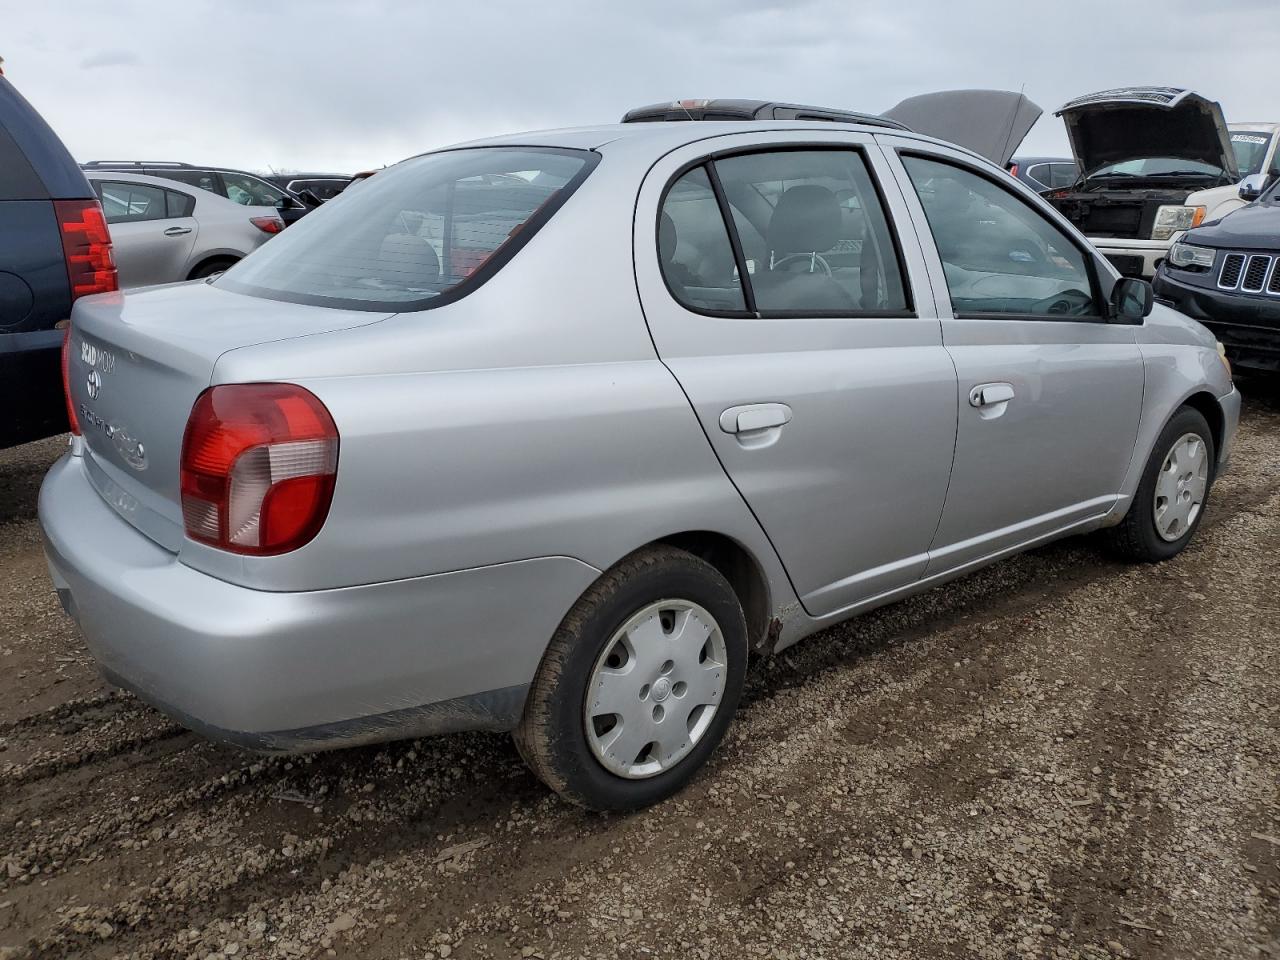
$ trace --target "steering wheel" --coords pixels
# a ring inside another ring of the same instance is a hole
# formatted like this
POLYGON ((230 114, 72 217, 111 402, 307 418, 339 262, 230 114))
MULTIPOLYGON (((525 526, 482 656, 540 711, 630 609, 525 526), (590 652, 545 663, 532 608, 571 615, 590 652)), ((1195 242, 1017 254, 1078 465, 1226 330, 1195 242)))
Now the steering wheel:
POLYGON ((810 260, 810 271, 812 274, 814 266, 821 266, 822 270, 826 277, 832 278, 832 271, 826 260, 820 255, 816 253, 796 253, 785 256, 772 262, 770 270, 778 270, 788 263, 793 261, 810 260))
POLYGON ((1093 299, 1091 295, 1078 289, 1070 289, 1032 303, 1030 313, 1057 316, 1083 315, 1089 311, 1079 308, 1091 308, 1093 304, 1093 299))

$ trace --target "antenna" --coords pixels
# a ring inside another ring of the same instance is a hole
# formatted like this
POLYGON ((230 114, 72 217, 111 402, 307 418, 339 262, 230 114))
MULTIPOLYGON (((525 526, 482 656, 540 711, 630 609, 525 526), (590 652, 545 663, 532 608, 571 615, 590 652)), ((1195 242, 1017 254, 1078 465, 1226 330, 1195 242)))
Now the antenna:
POLYGON ((1007 152, 1017 120, 1018 113, 1025 99, 1025 91, 1026 83, 1024 82, 1020 88, 1018 98, 1014 101, 1005 140, 1002 146, 1001 157, 1007 152))

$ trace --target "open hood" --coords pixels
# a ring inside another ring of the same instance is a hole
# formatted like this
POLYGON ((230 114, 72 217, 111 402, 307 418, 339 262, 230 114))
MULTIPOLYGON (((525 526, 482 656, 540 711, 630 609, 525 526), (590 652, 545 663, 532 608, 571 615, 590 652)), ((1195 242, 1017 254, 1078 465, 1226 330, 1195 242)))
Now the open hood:
POLYGON ((1236 179, 1236 167, 1228 130, 1220 105, 1190 90, 1168 87, 1129 87, 1099 92, 1072 100, 1057 111, 1056 115, 1063 118, 1074 156, 1082 173, 1086 175, 1107 165, 1124 161, 1167 157, 1209 164, 1220 169, 1232 179, 1236 179))
POLYGON ((943 91, 907 98, 882 115, 904 124, 915 132, 960 145, 1004 168, 1044 110, 1021 94, 1010 91, 974 89, 943 91))

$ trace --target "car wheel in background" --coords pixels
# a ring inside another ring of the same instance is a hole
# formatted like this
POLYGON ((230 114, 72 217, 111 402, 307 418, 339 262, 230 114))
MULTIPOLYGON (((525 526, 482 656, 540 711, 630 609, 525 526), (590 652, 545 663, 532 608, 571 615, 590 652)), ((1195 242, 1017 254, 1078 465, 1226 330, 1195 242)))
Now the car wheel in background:
POLYGON ((1126 517, 1112 532, 1113 544, 1125 558, 1138 561, 1155 562, 1173 557, 1187 545, 1201 521, 1213 478, 1216 455, 1212 434, 1203 415, 1188 406, 1177 411, 1157 439, 1126 517))
POLYGON ((594 810, 632 810, 655 803, 683 788, 714 751, 738 706, 749 650, 742 606, 728 581, 710 564, 677 548, 658 546, 636 551, 601 576, 574 606, 554 635, 533 683, 515 739, 524 760, 545 783, 570 801, 594 810))
POLYGON ((188 279, 204 279, 226 270, 238 261, 234 258, 220 258, 205 262, 196 267, 189 275, 188 279))

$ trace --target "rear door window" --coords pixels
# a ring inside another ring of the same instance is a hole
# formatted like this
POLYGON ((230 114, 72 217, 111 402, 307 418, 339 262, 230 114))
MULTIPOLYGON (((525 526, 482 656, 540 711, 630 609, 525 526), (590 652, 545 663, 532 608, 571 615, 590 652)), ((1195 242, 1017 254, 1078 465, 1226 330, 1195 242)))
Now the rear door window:
POLYGON ((216 174, 210 171, 171 169, 166 169, 147 170, 150 175, 152 175, 182 182, 219 195, 226 196, 216 174))
POLYGON ((165 219, 168 215, 166 193, 164 189, 147 184, 111 181, 95 181, 93 185, 101 201, 106 219, 109 224, 165 219))
POLYGON ((248 175, 222 171, 221 176, 224 184, 227 197, 236 203, 252 206, 278 206, 285 196, 283 191, 263 181, 248 175))
POLYGON ((744 154, 717 159, 714 165, 739 236, 756 310, 762 315, 890 315, 911 310, 895 241, 871 175, 860 152, 847 149, 785 150, 744 154))
POLYGON ((47 199, 48 194, 43 184, 25 155, 7 131, 0 127, 0 200, 47 199))
POLYGON ((360 186, 358 202, 330 204, 306 217, 224 274, 217 284, 239 292, 295 302, 373 310, 418 310, 452 301, 485 281, 526 243, 572 193, 599 160, 599 155, 588 151, 548 148, 510 147, 443 151, 409 160, 381 172, 360 186))

